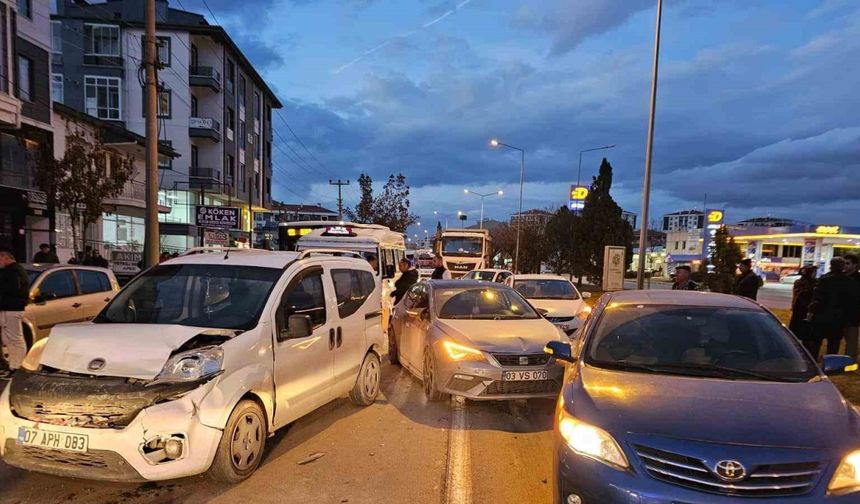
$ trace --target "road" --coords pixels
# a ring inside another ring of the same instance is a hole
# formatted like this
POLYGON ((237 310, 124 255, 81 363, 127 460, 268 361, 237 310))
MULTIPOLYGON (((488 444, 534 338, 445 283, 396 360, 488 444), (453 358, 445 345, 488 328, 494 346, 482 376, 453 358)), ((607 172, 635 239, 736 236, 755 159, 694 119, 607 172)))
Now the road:
MULTIPOLYGON (((772 283, 768 283, 759 290, 757 301, 767 308, 776 309, 789 310, 791 305, 791 298, 792 286, 783 284, 772 283)), ((646 281, 646 288, 657 289, 671 289, 671 283, 653 281, 649 287, 646 281)), ((625 289, 635 289, 635 280, 625 280, 625 289)))
POLYGON ((357 504, 386 502, 422 504, 517 503, 550 503, 551 430, 554 400, 481 403, 462 402, 426 403, 420 382, 399 367, 385 364, 380 399, 367 409, 354 406, 344 397, 303 418, 271 438, 266 458, 256 474, 237 486, 215 484, 203 477, 148 484, 118 484, 65 479, 22 471, 0 463, 0 501, 5 504, 46 503, 152 504, 187 503, 234 504, 238 502, 271 503, 344 503, 357 504), (322 453, 315 461, 301 463, 322 453))

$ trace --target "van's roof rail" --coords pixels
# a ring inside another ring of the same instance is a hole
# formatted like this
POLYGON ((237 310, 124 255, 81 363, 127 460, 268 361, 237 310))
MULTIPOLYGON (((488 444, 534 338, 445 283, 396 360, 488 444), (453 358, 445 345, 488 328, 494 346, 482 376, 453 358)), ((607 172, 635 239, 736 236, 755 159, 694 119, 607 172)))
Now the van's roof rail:
POLYGON ((301 251, 298 260, 304 259, 315 254, 323 255, 346 256, 354 258, 363 259, 364 257, 358 252, 340 249, 326 248, 310 248, 301 251))
POLYGON ((233 247, 217 245, 211 245, 207 246, 192 247, 180 255, 185 256, 204 253, 242 252, 270 252, 264 249, 257 249, 242 247, 233 247))

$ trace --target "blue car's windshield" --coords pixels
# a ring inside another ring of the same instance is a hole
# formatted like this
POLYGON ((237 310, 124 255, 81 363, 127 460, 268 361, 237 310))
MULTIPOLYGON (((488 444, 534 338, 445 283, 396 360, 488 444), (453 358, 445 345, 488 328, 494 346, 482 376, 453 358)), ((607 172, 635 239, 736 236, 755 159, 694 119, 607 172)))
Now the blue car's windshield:
POLYGON ((592 336, 587 344, 586 362, 596 366, 633 371, 735 379, 752 379, 804 381, 816 376, 817 370, 815 365, 789 333, 769 314, 761 310, 709 307, 631 305, 608 308, 604 311, 592 336))

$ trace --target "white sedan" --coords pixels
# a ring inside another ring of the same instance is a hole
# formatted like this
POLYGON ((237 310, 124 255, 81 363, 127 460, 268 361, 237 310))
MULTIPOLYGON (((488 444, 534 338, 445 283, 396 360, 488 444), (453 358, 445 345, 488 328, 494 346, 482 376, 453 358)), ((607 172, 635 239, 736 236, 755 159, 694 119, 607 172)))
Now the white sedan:
POLYGON ((503 269, 479 269, 477 270, 473 270, 461 277, 464 280, 473 280, 486 281, 500 283, 505 283, 513 275, 510 271, 503 269))
POLYGON ((580 328, 583 322, 591 312, 591 307, 583 300, 590 297, 590 293, 586 292, 581 294, 571 282, 563 276, 547 274, 517 275, 514 279, 514 288, 530 302, 545 318, 570 335, 580 328))

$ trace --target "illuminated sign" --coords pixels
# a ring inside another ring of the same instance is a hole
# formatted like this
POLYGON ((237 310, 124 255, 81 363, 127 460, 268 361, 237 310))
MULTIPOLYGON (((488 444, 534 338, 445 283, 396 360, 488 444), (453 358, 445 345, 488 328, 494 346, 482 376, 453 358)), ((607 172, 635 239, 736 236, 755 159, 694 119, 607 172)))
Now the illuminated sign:
POLYGON ((708 214, 708 222, 715 224, 723 222, 724 213, 720 210, 711 210, 708 214))
POLYGON ((572 185, 570 191, 570 200, 577 201, 582 201, 586 199, 589 193, 589 188, 585 186, 572 185))
POLYGON ((578 200, 569 200, 568 206, 569 210, 574 211, 581 211, 584 207, 584 201, 578 200))
POLYGON ((289 237, 304 236, 310 233, 313 230, 310 228, 290 228, 287 230, 287 234, 289 237))
POLYGON ((840 226, 829 226, 824 225, 816 227, 816 234, 840 234, 840 226))
POLYGON ((351 227, 343 226, 328 226, 323 234, 325 236, 356 236, 353 232, 351 227))

